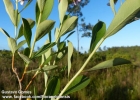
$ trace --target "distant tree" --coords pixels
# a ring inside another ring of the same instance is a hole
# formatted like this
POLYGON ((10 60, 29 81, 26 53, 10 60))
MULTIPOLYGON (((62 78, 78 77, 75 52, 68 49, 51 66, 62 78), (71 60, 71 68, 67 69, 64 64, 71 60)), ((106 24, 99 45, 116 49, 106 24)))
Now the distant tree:
MULTIPOLYGON (((74 15, 79 17, 80 19, 83 15, 83 14, 81 10, 83 7, 87 5, 90 1, 91 0, 70 0, 68 1, 72 1, 75 3, 70 3, 68 9, 68 11, 67 11, 69 14, 74 16, 74 15), (79 2, 78 3, 78 1, 79 1, 79 2)), ((77 30, 76 28, 77 34, 77 41, 78 45, 77 50, 79 53, 79 24, 77 24, 77 30)))
POLYGON ((83 18, 81 19, 80 30, 78 31, 82 32, 82 36, 80 37, 91 37, 92 35, 91 30, 92 32, 93 25, 90 23, 86 24, 85 22, 85 18, 83 18))

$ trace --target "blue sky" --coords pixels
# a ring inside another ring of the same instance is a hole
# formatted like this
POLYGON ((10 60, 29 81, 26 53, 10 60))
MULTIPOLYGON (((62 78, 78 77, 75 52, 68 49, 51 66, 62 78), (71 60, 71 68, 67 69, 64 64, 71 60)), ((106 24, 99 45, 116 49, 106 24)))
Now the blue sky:
MULTIPOLYGON (((140 45, 140 38, 139 40, 140 34, 140 29, 139 27, 140 21, 136 21, 128 25, 121 30, 116 34, 106 39, 104 42, 101 46, 101 47, 105 46, 109 47, 120 46, 131 46, 140 45)), ((83 14, 85 18, 86 23, 90 23, 89 22, 94 25, 100 20, 106 23, 107 28, 108 27, 112 20, 114 16, 111 10, 111 9, 107 4, 109 0, 90 0, 90 3, 82 9, 83 14)), ((0 27, 6 30, 10 35, 14 37, 14 27, 11 22, 6 12, 4 7, 3 0, 0 0, 0 27)), ((22 17, 27 18, 35 19, 35 12, 34 8, 35 2, 37 0, 34 0, 31 4, 26 10, 21 13, 22 17)), ((58 7, 58 0, 55 0, 53 11, 50 16, 49 19, 56 21, 55 27, 57 27, 59 26, 58 7)), ((80 50, 83 52, 83 51, 87 51, 89 48, 90 42, 90 38, 80 38, 80 50), (82 46, 83 49, 81 49, 82 46)), ((9 49, 6 36, 1 33, 0 34, 0 49, 9 49)), ((76 49, 77 47, 77 36, 75 32, 69 39, 73 44, 76 49)), ((44 43, 47 38, 48 37, 44 37, 41 41, 37 42, 35 48, 40 47, 44 43)), ((120 5, 120 2, 118 2, 116 6, 117 10, 120 5)), ((21 5, 20 9, 22 7, 21 5)), ((82 34, 81 32, 80 35, 82 34)), ((21 39, 23 39, 22 37, 21 39)), ((34 31, 33 32, 34 34, 34 31)))

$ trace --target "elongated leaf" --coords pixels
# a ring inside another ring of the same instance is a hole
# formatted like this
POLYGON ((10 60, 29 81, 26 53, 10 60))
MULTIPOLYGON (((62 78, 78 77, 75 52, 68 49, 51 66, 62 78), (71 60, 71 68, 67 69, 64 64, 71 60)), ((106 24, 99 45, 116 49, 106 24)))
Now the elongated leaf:
POLYGON ((49 43, 44 45, 44 46, 40 48, 40 50, 35 53, 34 56, 34 57, 38 57, 45 53, 52 47, 56 44, 53 42, 54 43, 49 43))
POLYGON ((18 53, 19 55, 28 65, 31 61, 28 57, 24 55, 19 52, 18 53))
POLYGON ((50 57, 51 53, 51 47, 45 54, 45 58, 48 59, 50 57))
POLYGON ((80 90, 84 88, 90 83, 90 79, 88 77, 81 75, 77 77, 68 88, 64 93, 64 95, 68 95, 69 94, 80 90))
POLYGON ((15 26, 18 26, 20 22, 20 17, 21 17, 18 11, 19 10, 14 10, 15 14, 14 17, 15 15, 15 26), (16 21, 16 19, 17 19, 17 20, 16 21))
POLYGON ((74 33, 76 31, 71 31, 73 32, 70 32, 67 36, 63 41, 64 41, 74 33))
POLYGON ((49 65, 51 66, 46 65, 42 68, 44 71, 48 71, 54 69, 58 67, 57 65, 49 65))
POLYGON ((23 33, 29 48, 30 48, 31 41, 32 33, 30 26, 27 20, 23 18, 22 17, 23 25, 23 33))
POLYGON ((10 37, 10 36, 4 29, 0 28, 0 32, 1 32, 8 37, 10 37))
POLYGON ((60 79, 57 77, 53 77, 49 82, 47 88, 47 93, 46 94, 47 96, 58 95, 58 94, 60 90, 60 79))
POLYGON ((49 33, 54 26, 55 22, 51 20, 46 20, 41 23, 39 25, 37 29, 35 40, 36 41, 37 41, 47 34, 48 33, 49 33))
POLYGON ((62 23, 66 12, 68 7, 68 0, 61 0, 60 4, 59 2, 59 8, 58 6, 59 11, 59 15, 60 23, 62 23))
POLYGON ((49 63, 52 58, 52 56, 50 56, 45 60, 44 65, 48 64, 48 61, 49 63))
POLYGON ((57 44, 59 37, 59 28, 56 28, 55 31, 55 41, 57 44))
POLYGON ((116 13, 114 5, 114 0, 110 0, 110 5, 112 10, 115 16, 116 13))
POLYGON ((57 44, 58 50, 62 50, 64 47, 65 49, 66 43, 67 42, 61 42, 57 44))
POLYGON ((63 24, 61 29, 59 37, 60 36, 65 35, 65 33, 72 31, 76 26, 77 24, 78 18, 75 16, 72 17, 67 19, 63 24))
MULTIPOLYGON (((44 72, 44 78, 45 82, 44 80, 45 84, 45 87, 47 87, 48 77, 47 72, 44 72)), ((46 93, 45 92, 45 94, 46 94, 46 93)))
POLYGON ((105 34, 106 30, 106 26, 104 22, 99 21, 93 28, 92 33, 92 37, 90 45, 90 52, 92 52, 97 44, 100 40, 105 34))
POLYGON ((26 42, 24 39, 23 41, 19 42, 16 48, 17 50, 23 46, 26 42))
MULTIPOLYGON (((25 19, 27 20, 29 24, 31 29, 34 27, 35 23, 36 22, 31 19, 25 19)), ((18 40, 22 35, 23 37, 23 23, 20 27, 19 32, 17 38, 18 40)))
POLYGON ((40 12, 43 12, 44 7, 47 0, 37 0, 38 5, 40 12))
POLYGON ((8 14, 13 24, 16 26, 16 22, 15 24, 16 20, 15 15, 15 11, 13 6, 10 0, 3 0, 5 7, 6 11, 8 14))
POLYGON ((38 24, 38 21, 40 13, 37 1, 36 3, 35 10, 36 20, 36 24, 38 24))
POLYGON ((73 46, 71 42, 69 40, 68 45, 68 78, 69 76, 69 75, 71 67, 71 59, 73 52, 73 46))
POLYGON ((33 99, 37 100, 37 90, 34 85, 34 94, 35 98, 33 99))
POLYGON ((115 59, 108 60, 98 64, 92 68, 85 70, 86 71, 90 71, 102 69, 113 67, 119 65, 128 64, 132 63, 130 61, 122 58, 113 58, 115 59))
POLYGON ((8 37, 8 44, 10 48, 10 50, 12 51, 13 55, 17 49, 17 44, 15 39, 8 37))
POLYGON ((118 12, 115 16, 113 20, 108 28, 106 32, 105 38, 106 38, 114 34, 124 27, 125 26, 132 21, 132 18, 133 20, 140 11, 140 0, 126 0, 122 5, 119 10, 118 12))
POLYGON ((47 0, 44 6, 43 12, 41 18, 41 22, 42 22, 48 18, 53 8, 54 2, 54 0, 47 0))

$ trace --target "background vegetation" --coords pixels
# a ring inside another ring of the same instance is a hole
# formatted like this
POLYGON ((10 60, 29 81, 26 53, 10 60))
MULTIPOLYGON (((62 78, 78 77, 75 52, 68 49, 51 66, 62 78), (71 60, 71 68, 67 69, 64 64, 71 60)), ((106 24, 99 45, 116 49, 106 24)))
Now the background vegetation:
MULTIPOLYGON (((135 46, 131 47, 115 47, 109 48, 105 47, 101 49, 101 47, 96 53, 86 67, 86 68, 90 68, 99 63, 103 61, 118 57, 124 58, 132 61, 132 65, 125 65, 112 68, 94 71, 86 73, 81 73, 88 76, 92 79, 91 80, 90 84, 84 89, 75 93, 70 95, 71 96, 71 100, 140 100, 140 52, 140 47, 138 46, 135 46)), ((0 91, 3 90, 18 90, 18 82, 15 75, 12 71, 11 67, 11 55, 10 51, 4 50, 0 50, 0 91)), ((73 54, 72 63, 73 68, 71 70, 71 77, 76 73, 79 68, 87 58, 89 54, 85 52, 86 53, 79 53, 79 59, 76 58, 77 51, 75 50, 73 54)), ((32 86, 28 89, 33 92, 33 88, 36 87, 38 94, 42 94, 43 89, 44 85, 43 78, 43 74, 39 74, 35 79, 32 86)), ((17 68, 21 74, 24 68, 24 63, 22 63, 22 59, 16 53, 15 60, 15 68, 17 68)), ((59 66, 59 68, 65 67, 67 64, 67 54, 62 60, 57 62, 59 66)), ((36 58, 30 65, 29 69, 34 69, 39 62, 36 58)), ((23 84, 27 84, 31 77, 34 73, 29 75, 24 78, 23 84)), ((61 82, 62 86, 66 86, 64 85, 67 81, 67 77, 65 77, 61 82)), ((65 73, 62 73, 62 77, 67 76, 67 73, 63 72, 65 73)), ((2 100, 1 95, 0 93, 0 99, 2 100)), ((57 73, 52 71, 51 73, 57 73)), ((22 51, 23 50, 19 51, 22 52, 22 51)), ((23 88, 25 87, 24 85, 23 88)))

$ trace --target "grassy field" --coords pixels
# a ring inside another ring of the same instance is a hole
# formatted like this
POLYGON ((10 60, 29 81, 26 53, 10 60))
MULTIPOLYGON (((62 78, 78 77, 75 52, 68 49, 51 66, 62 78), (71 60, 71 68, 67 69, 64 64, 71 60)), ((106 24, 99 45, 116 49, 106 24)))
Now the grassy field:
MULTIPOLYGON (((81 73, 83 74, 90 77, 91 81, 89 85, 84 89, 78 92, 71 94, 71 99, 69 100, 140 100, 140 48, 139 46, 135 46, 133 47, 117 47, 109 48, 101 50, 101 49, 93 56, 90 62, 86 67, 86 68, 90 68, 99 63, 103 61, 111 59, 117 57, 121 57, 132 61, 132 64, 120 66, 108 69, 100 70, 95 71, 86 73, 81 73)), ((5 50, 1 50, 0 53, 0 91, 5 90, 10 90, 15 91, 13 90, 18 90, 18 82, 16 78, 11 69, 11 54, 9 51, 5 50)), ((81 66, 88 56, 88 53, 79 53, 78 60, 77 57, 77 52, 75 51, 73 55, 72 64, 71 77, 74 75, 81 66)), ((41 74, 37 76, 32 85, 28 90, 33 91, 33 87, 37 87, 38 93, 38 94, 42 94, 44 90, 44 81, 43 74, 41 74)), ((17 67, 19 73, 23 73, 22 72, 24 68, 24 63, 23 63, 21 58, 17 55, 16 54, 15 67, 17 67)), ((63 67, 67 65, 67 59, 66 61, 67 56, 66 56, 60 61, 56 63, 60 66, 58 67, 63 67)), ((29 74, 31 75, 26 75, 26 77, 23 82, 23 88, 25 88, 25 84, 27 84, 33 74, 29 74)), ((32 62, 29 69, 32 69, 37 67, 38 60, 36 59, 33 64, 32 62)), ((64 87, 67 81, 67 77, 63 77, 65 78, 61 79, 62 88, 64 87)), ((62 77, 68 75, 65 71, 62 75, 62 77)), ((2 100, 1 94, 0 92, 0 100, 2 100)), ((55 74, 57 75, 56 71, 55 74)))

